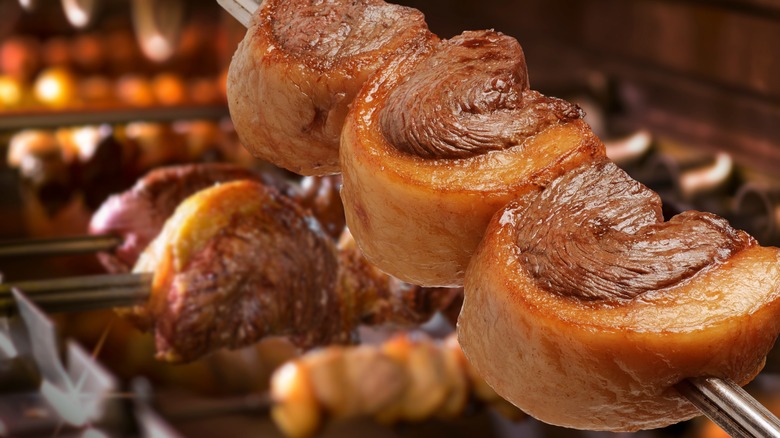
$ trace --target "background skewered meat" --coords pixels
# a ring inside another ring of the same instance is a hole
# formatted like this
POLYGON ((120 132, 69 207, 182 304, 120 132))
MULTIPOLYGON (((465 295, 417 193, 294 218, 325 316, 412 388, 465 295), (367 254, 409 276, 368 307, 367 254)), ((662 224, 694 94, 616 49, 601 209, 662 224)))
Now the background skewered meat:
POLYGON ((201 190, 212 186, 217 183, 244 179, 257 180, 286 191, 285 183, 281 180, 276 180, 268 175, 256 172, 237 165, 212 163, 165 167, 151 171, 141 179, 128 191, 109 197, 95 213, 90 223, 89 232, 96 235, 113 234, 122 237, 122 244, 116 250, 98 254, 101 262, 109 272, 118 273, 129 272, 137 261, 140 254, 159 233, 165 223, 183 200, 201 190))
POLYGON ((136 167, 144 170, 166 165, 187 161, 187 151, 185 143, 182 138, 175 133, 170 125, 162 123, 140 122, 133 122, 126 126, 123 133, 125 138, 132 144, 137 152, 135 163, 136 167))
MULTIPOLYGON (((371 325, 389 325, 404 326, 424 324, 437 311, 444 311, 447 318, 452 308, 459 309, 462 288, 426 288, 410 284, 388 275, 369 262, 362 254, 349 230, 345 229, 338 242, 339 262, 339 294, 351 301, 351 306, 358 311, 355 315, 360 323, 371 325)), ((454 319, 450 322, 455 323, 454 319)))
POLYGON ((366 264, 347 237, 340 252, 310 212, 276 190, 253 181, 244 180, 222 184, 201 191, 186 199, 168 220, 159 235, 140 256, 134 272, 154 272, 151 296, 146 304, 135 308, 131 317, 142 329, 154 330, 159 358, 171 361, 190 361, 221 347, 236 348, 256 342, 266 336, 287 336, 298 346, 305 348, 332 343, 350 342, 354 337, 354 331, 361 322, 417 324, 429 318, 434 311, 447 306, 462 292, 450 289, 424 290, 392 280, 366 264))
POLYGON ((259 183, 245 180, 218 185, 201 191, 185 200, 168 220, 158 236, 141 255, 135 267, 134 272, 154 272, 152 294, 147 303, 133 312, 141 326, 148 329, 154 328, 159 357, 171 361, 190 361, 220 347, 236 348, 250 344, 269 334, 300 336, 297 341, 302 345, 348 340, 349 332, 341 323, 342 315, 333 292, 336 284, 337 266, 335 246, 331 239, 325 236, 316 221, 289 198, 259 183))
POLYGON ((551 179, 582 162, 604 154, 604 146, 581 119, 579 109, 558 99, 548 98, 530 90, 522 50, 514 39, 492 31, 468 32, 430 48, 432 52, 390 63, 371 78, 354 102, 342 135, 343 192, 347 223, 368 259, 390 274, 409 282, 430 286, 462 284, 466 266, 492 214, 509 201, 523 193, 548 183, 551 179), (427 97, 403 113, 401 106, 410 106, 416 95, 427 97), (474 131, 472 124, 480 124, 481 130, 474 131))
MULTIPOLYGON (((13 135, 10 141, 7 162, 10 168, 18 168, 20 178, 52 213, 76 196, 80 196, 90 211, 96 209, 110 194, 126 189, 144 170, 144 161, 151 162, 146 153, 138 150, 135 136, 130 134, 131 142, 123 128, 114 128, 108 125, 88 125, 71 128, 60 128, 55 131, 45 130, 26 130, 13 135)), ((158 139, 153 142, 155 147, 165 149, 158 139)))
POLYGON ((242 143, 256 156, 303 175, 320 175, 339 172, 339 137, 348 106, 366 79, 381 65, 389 60, 409 53, 436 37, 429 32, 422 13, 416 10, 375 0, 314 2, 310 0, 268 0, 254 16, 251 27, 235 53, 229 69, 227 90, 231 115, 242 143))
POLYGON ((780 330, 777 315, 780 310, 780 249, 760 247, 751 237, 730 227, 724 219, 708 213, 689 211, 664 221, 659 197, 607 160, 584 165, 556 179, 544 191, 526 194, 495 215, 466 275, 466 294, 458 326, 460 340, 472 364, 498 392, 534 417, 556 425, 584 429, 628 431, 666 426, 698 415, 698 411, 673 387, 687 377, 716 376, 744 384, 758 374, 780 330))
POLYGON ((339 196, 340 176, 306 177, 297 184, 271 172, 262 172, 227 163, 205 163, 164 167, 151 171, 142 178, 128 191, 109 197, 95 213, 91 219, 89 232, 94 235, 115 235, 121 237, 122 244, 112 252, 99 253, 99 257, 106 270, 113 273, 124 273, 130 271, 141 253, 158 234, 180 203, 190 196, 217 183, 244 179, 255 180, 274 188, 312 212, 333 239, 338 239, 344 228, 343 207, 339 196))
POLYGON ((71 152, 61 147, 55 136, 51 132, 40 130, 25 130, 14 135, 9 142, 7 161, 9 167, 18 169, 20 178, 23 184, 22 190, 29 196, 40 200, 41 204, 46 208, 48 214, 52 214, 70 202, 76 186, 72 170, 73 158, 71 152))
POLYGON ((419 421, 431 418, 447 419, 463 414, 469 404, 475 402, 495 409, 510 419, 517 420, 526 417, 523 413, 495 393, 476 373, 467 362, 454 336, 440 342, 424 337, 400 334, 379 345, 345 346, 333 346, 313 351, 282 366, 272 375, 271 390, 273 400, 272 417, 285 434, 292 437, 310 436, 322 427, 326 419, 341 420, 362 416, 374 417, 379 422, 419 421))
POLYGON ((107 125, 96 125, 65 129, 59 129, 55 133, 60 143, 65 150, 69 150, 73 157, 71 169, 78 188, 83 195, 86 206, 92 211, 96 210, 109 195, 127 189, 135 178, 132 147, 116 138, 113 129, 107 125))

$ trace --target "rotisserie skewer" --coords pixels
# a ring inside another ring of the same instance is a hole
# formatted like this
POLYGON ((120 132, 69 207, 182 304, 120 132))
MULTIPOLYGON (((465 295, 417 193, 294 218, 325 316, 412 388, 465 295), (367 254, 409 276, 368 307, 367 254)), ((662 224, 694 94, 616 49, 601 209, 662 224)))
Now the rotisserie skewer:
MULTIPOLYGON (((682 391, 683 395, 691 400, 699 409, 736 436, 780 436, 780 430, 776 425, 775 419, 770 416, 770 421, 751 421, 750 419, 761 418, 760 407, 748 395, 732 392, 727 395, 723 393, 708 391, 705 383, 722 385, 729 388, 732 384, 728 379, 708 378, 702 381, 692 379, 683 381, 690 383, 689 387, 698 388, 696 392, 682 391), (703 400, 709 400, 714 409, 707 409, 699 402, 703 400)), ((242 23, 247 24, 244 2, 234 1, 219 1, 230 12, 234 10, 242 10, 238 18, 242 23)), ((345 195, 349 188, 348 181, 345 174, 345 190, 343 195, 347 204, 355 203, 345 195)), ((362 245, 373 243, 372 239, 359 236, 359 240, 362 245)), ((350 150, 342 154, 342 162, 344 157, 351 159, 356 153, 350 150)), ((357 213, 364 215, 373 209, 362 206, 357 213)), ((393 274, 401 276, 406 275, 406 270, 402 269, 395 273, 391 268, 393 274)), ((364 187, 368 178, 357 178, 364 187)), ((349 139, 348 135, 342 133, 342 149, 344 145, 344 138, 349 139)), ((392 233, 394 237, 393 243, 397 243, 398 233, 392 233)), ((373 172, 372 177, 383 174, 382 172, 373 172)), ((392 247, 392 243, 388 245, 380 245, 385 249, 392 247)), ((402 258, 408 259, 410 254, 404 253, 402 258)), ((230 102, 239 106, 244 102, 230 102)), ((361 112, 355 110, 353 105, 353 113, 358 114, 361 112)), ((379 197, 386 201, 390 196, 379 197)), ((370 220, 375 220, 376 216, 371 216, 370 220)), ((368 221, 364 216, 358 218, 368 221)), ((352 220, 351 226, 358 222, 352 220)), ((364 123, 365 119, 360 119, 360 123, 364 123)), ((404 205, 408 208, 408 202, 404 205)), ((410 221, 406 221, 407 227, 410 221)), ((385 171, 384 165, 381 169, 385 171)))
POLYGON ((256 1, 252 0, 217 0, 217 3, 222 7, 245 27, 249 27, 251 19, 258 8, 260 0, 256 1))
POLYGON ((703 413, 732 437, 780 437, 780 420, 744 390, 732 381, 713 377, 688 378, 675 387, 681 393, 703 413))
POLYGON ((138 121, 172 121, 179 120, 212 119, 217 120, 228 115, 226 108, 222 106, 201 106, 186 106, 151 108, 115 108, 96 110, 72 110, 65 112, 37 111, 16 112, 4 115, 0 121, 0 130, 12 130, 22 126, 29 128, 54 128, 66 126, 74 126, 109 123, 126 123, 138 121))
POLYGON ((0 257, 15 257, 49 255, 63 255, 78 254, 113 250, 121 244, 122 239, 113 235, 90 235, 88 236, 65 237, 44 239, 33 239, 15 240, 0 242, 0 257))
POLYGON ((59 279, 32 281, 4 284, 0 284, 0 315, 10 315, 16 312, 16 308, 12 293, 14 289, 20 290, 31 300, 44 310, 53 313, 101 309, 128 306, 142 302, 149 296, 151 288, 151 275, 145 274, 108 274, 104 275, 87 276, 59 279))

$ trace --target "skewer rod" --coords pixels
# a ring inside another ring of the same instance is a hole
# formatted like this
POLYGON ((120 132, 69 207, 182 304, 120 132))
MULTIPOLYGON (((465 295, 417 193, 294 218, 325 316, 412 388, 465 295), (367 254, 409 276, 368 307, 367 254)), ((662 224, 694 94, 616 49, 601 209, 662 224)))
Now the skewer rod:
POLYGON ((146 300, 151 292, 152 274, 108 274, 100 275, 50 280, 32 281, 9 284, 0 284, 0 315, 14 313, 16 308, 11 289, 17 289, 24 293, 30 300, 47 312, 61 312, 89 310, 128 306, 140 303, 146 300))
POLYGON ((77 254, 112 250, 121 244, 121 238, 109 235, 94 235, 92 236, 85 236, 45 239, 25 240, 17 240, 4 242, 0 242, 0 257, 12 257, 46 255, 60 255, 77 254))
POLYGON ((261 0, 217 0, 217 3, 245 27, 248 28, 250 24, 252 16, 259 7, 261 0))
POLYGON ((718 425, 732 437, 780 437, 780 420, 759 403, 743 389, 731 380, 712 377, 699 377, 686 379, 675 387, 705 415, 718 425))
MULTIPOLYGON (((103 290, 74 291, 55 294, 38 295, 31 299, 37 306, 46 311, 52 313, 81 311, 130 306, 141 302, 144 297, 148 296, 148 290, 143 287, 128 287, 103 290)), ((0 306, 14 306, 13 302, 0 299, 0 306)))
POLYGON ((20 282, 5 284, 0 284, 0 297, 7 296, 11 297, 11 289, 16 288, 20 290, 29 296, 33 297, 37 294, 44 294, 83 290, 93 290, 108 289, 114 287, 123 287, 141 285, 145 285, 148 287, 151 282, 152 274, 105 274, 101 275, 96 275, 64 278, 49 280, 40 280, 20 282))

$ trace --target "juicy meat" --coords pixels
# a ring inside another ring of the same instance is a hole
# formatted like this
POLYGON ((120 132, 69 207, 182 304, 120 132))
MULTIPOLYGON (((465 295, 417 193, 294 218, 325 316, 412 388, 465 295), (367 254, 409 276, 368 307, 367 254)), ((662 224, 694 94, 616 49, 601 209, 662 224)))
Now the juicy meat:
POLYGON ((321 68, 331 68, 336 64, 399 44, 397 40, 408 28, 425 28, 424 16, 417 10, 377 0, 344 1, 334 0, 294 0, 279 3, 274 16, 273 33, 282 49, 294 54, 321 68))
POLYGON ((382 131, 390 143, 401 151, 425 158, 463 158, 520 145, 529 138, 562 121, 568 121, 584 117, 582 111, 576 106, 560 99, 551 98, 530 90, 525 60, 521 47, 515 39, 493 31, 469 31, 443 42, 431 56, 425 60, 390 93, 380 118, 382 131))
POLYGON ((715 376, 746 384, 760 371, 780 329, 780 249, 760 247, 746 233, 732 229, 723 219, 707 213, 685 212, 664 223, 657 196, 608 161, 598 161, 569 171, 539 192, 527 194, 510 203, 493 217, 466 271, 464 304, 458 322, 458 338, 470 362, 496 391, 529 414, 544 422, 579 429, 629 431, 661 427, 697 416, 699 411, 675 390, 675 385, 688 377, 715 376))
POLYGON ((120 311, 142 329, 154 331, 159 358, 171 361, 190 361, 219 348, 236 348, 248 345, 268 336, 285 336, 301 348, 352 341, 358 324, 382 324, 417 325, 429 319, 435 311, 449 306, 463 293, 459 290, 429 290, 400 282, 377 270, 364 259, 346 231, 337 248, 333 239, 326 234, 315 217, 298 203, 274 189, 251 180, 242 180, 208 187, 183 201, 139 259, 133 271, 154 273, 151 296, 146 304, 129 311, 120 311))
POLYGON ((349 105, 368 77, 379 67, 389 61, 416 51, 418 47, 436 38, 428 29, 422 13, 414 9, 386 3, 380 0, 266 0, 255 16, 246 36, 237 49, 229 68, 227 90, 231 117, 242 143, 255 156, 300 174, 309 175, 333 174, 339 171, 339 137, 349 105))
POLYGON ((404 282, 381 271, 375 266, 368 262, 356 244, 351 234, 347 228, 338 242, 339 258, 339 288, 341 296, 351 301, 356 313, 356 319, 367 325, 393 324, 404 326, 421 324, 429 320, 437 310, 445 310, 458 305, 462 296, 462 288, 426 288, 404 282))
POLYGON ((406 282, 426 286, 462 286, 466 268, 491 216, 509 201, 544 186, 556 177, 579 164, 604 155, 604 146, 582 119, 579 108, 560 100, 547 98, 529 89, 521 49, 514 39, 493 31, 466 32, 446 42, 429 44, 424 51, 390 62, 378 70, 355 99, 342 131, 341 160, 343 175, 342 193, 347 224, 366 257, 382 270, 406 282))
POLYGON ((318 223, 287 197, 257 182, 244 180, 218 185, 202 191, 184 201, 168 221, 160 234, 139 259, 134 272, 155 272, 152 295, 145 306, 135 309, 136 316, 155 330, 158 357, 173 361, 190 361, 220 347, 236 348, 251 344, 268 335, 287 335, 297 344, 305 347, 348 340, 351 331, 342 322, 341 304, 336 293, 337 261, 334 243, 323 232, 318 223))
POLYGON ((139 255, 158 234, 165 223, 182 201, 194 193, 218 183, 242 179, 259 180, 286 190, 285 185, 281 180, 262 175, 242 167, 228 164, 195 164, 161 168, 151 171, 141 179, 128 191, 109 197, 94 214, 90 223, 89 232, 96 235, 111 234, 121 237, 122 243, 112 252, 99 254, 100 261, 109 272, 118 273, 130 272, 139 255))
POLYGON ((712 214, 687 210, 664 223, 661 201, 658 195, 631 178, 612 162, 604 161, 590 164, 569 172, 556 180, 544 191, 530 193, 519 200, 524 205, 515 219, 518 223, 537 224, 518 230, 517 245, 524 268, 539 282, 539 286, 561 295, 586 300, 610 302, 615 299, 633 299, 643 294, 679 284, 704 269, 723 263, 736 253, 756 243, 750 236, 729 226, 726 220, 712 214))

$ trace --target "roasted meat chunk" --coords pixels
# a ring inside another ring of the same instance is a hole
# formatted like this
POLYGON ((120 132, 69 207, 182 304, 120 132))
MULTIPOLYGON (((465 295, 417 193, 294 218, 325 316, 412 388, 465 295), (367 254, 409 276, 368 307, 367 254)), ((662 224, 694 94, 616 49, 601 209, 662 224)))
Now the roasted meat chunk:
POLYGON ((299 345, 310 346, 336 341, 344 342, 350 333, 342 322, 341 307, 335 294, 338 262, 334 243, 323 232, 317 222, 289 198, 266 186, 253 181, 244 180, 213 186, 186 199, 166 223, 161 232, 139 258, 134 272, 154 272, 151 298, 146 305, 135 309, 136 316, 154 328, 159 357, 172 361, 189 361, 220 347, 236 348, 250 344, 269 334, 288 335, 299 345))
POLYGON ((227 90, 231 117, 241 141, 253 155, 300 174, 307 175, 333 174, 339 171, 339 138, 348 106, 367 78, 380 66, 388 61, 416 50, 418 46, 436 38, 428 29, 422 13, 414 9, 386 3, 381 0, 266 0, 255 15, 246 36, 237 49, 229 68, 227 90))
POLYGON ((467 32, 403 59, 390 62, 376 73, 354 101, 343 131, 341 150, 343 181, 342 193, 348 226, 367 258, 384 271, 405 281, 426 286, 461 286, 465 269, 493 213, 516 197, 545 185, 555 177, 583 162, 604 155, 604 147, 584 122, 580 108, 561 100, 544 96, 530 89, 523 52, 515 39, 493 31, 467 32))
POLYGON ((438 310, 448 307, 463 291, 456 289, 427 290, 392 279, 372 266, 363 258, 348 233, 344 234, 338 247, 312 214, 289 197, 268 186, 248 179, 212 186, 187 198, 167 221, 159 234, 138 259, 133 271, 153 273, 151 296, 147 302, 130 310, 119 310, 142 329, 154 331, 159 358, 176 362, 190 361, 222 347, 237 348, 254 343, 267 336, 284 336, 303 349, 326 344, 352 342, 358 324, 416 325, 426 321, 438 310))
POLYGON ((714 376, 745 384, 759 372, 780 330, 780 249, 760 247, 748 234, 731 228, 724 219, 708 213, 687 211, 664 222, 659 197, 607 160, 587 164, 562 175, 542 191, 529 192, 495 214, 466 274, 465 300, 458 324, 459 339, 469 360, 497 392, 534 417, 553 424, 582 429, 625 431, 661 427, 697 416, 698 410, 673 388, 687 377, 714 376))
POLYGON ((341 182, 341 175, 330 175, 320 177, 310 176, 302 178, 299 185, 300 189, 297 198, 301 205, 309 209, 320 222, 328 234, 335 239, 339 239, 345 229, 344 207, 340 196, 341 182))
POLYGON ((90 223, 89 232, 96 235, 111 234, 119 236, 123 242, 113 251, 99 254, 100 261, 109 272, 118 273, 130 272, 139 255, 156 236, 181 202, 189 196, 201 190, 222 182, 244 179, 259 180, 283 189, 286 185, 282 180, 273 178, 236 165, 211 163, 165 167, 151 171, 142 178, 128 191, 109 197, 94 214, 90 223))

